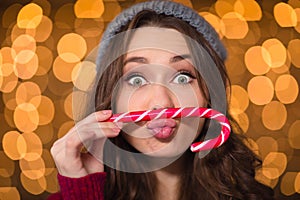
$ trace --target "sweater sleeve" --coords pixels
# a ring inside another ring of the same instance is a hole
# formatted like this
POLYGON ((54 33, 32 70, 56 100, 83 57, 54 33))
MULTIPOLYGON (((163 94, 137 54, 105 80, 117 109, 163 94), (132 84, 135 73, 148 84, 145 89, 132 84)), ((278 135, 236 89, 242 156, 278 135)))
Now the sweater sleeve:
POLYGON ((60 192, 52 195, 47 199, 50 200, 104 200, 104 186, 106 178, 106 173, 104 172, 97 172, 99 173, 90 174, 86 176, 78 178, 72 178, 63 176, 59 174, 58 175, 58 180, 60 187, 60 192))

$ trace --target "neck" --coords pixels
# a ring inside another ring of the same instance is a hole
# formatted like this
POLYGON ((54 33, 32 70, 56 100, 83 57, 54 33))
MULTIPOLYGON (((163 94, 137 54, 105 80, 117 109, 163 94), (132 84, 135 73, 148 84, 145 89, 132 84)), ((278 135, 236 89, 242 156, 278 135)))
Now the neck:
POLYGON ((159 170, 155 171, 155 175, 157 179, 158 183, 157 187, 158 191, 157 195, 157 199, 172 200, 178 199, 178 192, 180 188, 181 184, 181 180, 182 172, 185 170, 184 167, 186 160, 186 156, 184 155, 177 160, 168 166, 159 170))

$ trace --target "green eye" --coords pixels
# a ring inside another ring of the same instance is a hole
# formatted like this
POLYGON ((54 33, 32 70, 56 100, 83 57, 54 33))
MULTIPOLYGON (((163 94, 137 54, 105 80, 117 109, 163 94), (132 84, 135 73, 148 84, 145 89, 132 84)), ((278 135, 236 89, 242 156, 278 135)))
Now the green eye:
POLYGON ((191 75, 187 73, 181 73, 177 75, 176 75, 174 79, 173 80, 174 83, 179 84, 185 85, 186 84, 190 83, 193 79, 192 75, 191 75))
POLYGON ((137 87, 143 86, 143 85, 147 84, 147 81, 140 75, 131 75, 131 76, 127 78, 128 83, 132 86, 137 87))

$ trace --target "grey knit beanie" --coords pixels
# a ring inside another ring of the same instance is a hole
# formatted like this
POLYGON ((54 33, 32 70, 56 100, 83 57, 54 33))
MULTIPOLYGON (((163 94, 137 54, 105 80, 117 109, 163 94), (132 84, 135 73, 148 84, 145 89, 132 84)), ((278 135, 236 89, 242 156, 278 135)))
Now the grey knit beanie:
POLYGON ((199 32, 203 35, 203 37, 207 40, 223 61, 226 59, 227 54, 226 50, 213 27, 201 16, 196 12, 190 8, 178 3, 170 1, 162 0, 156 0, 154 1, 149 1, 137 4, 127 9, 122 12, 109 24, 104 33, 100 44, 97 59, 97 63, 100 63, 104 51, 107 47, 110 42, 112 37, 120 31, 121 27, 125 25, 134 18, 135 15, 144 10, 150 10, 154 11, 158 14, 164 14, 169 16, 173 16, 187 22, 199 32))

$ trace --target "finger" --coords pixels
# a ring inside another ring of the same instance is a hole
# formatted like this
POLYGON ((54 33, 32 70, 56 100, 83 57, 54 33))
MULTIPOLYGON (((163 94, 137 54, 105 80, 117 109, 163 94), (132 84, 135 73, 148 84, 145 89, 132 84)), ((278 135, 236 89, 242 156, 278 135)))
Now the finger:
POLYGON ((80 156, 80 151, 83 145, 88 149, 94 141, 108 138, 109 137, 116 137, 119 133, 121 129, 116 126, 112 123, 103 125, 103 124, 99 126, 99 124, 93 123, 94 124, 89 124, 82 127, 82 129, 75 129, 66 140, 66 156, 71 157, 76 157, 80 156))
POLYGON ((75 124, 78 126, 82 126, 80 125, 91 123, 103 121, 107 119, 112 116, 112 111, 110 110, 101 110, 103 111, 99 111, 92 113, 82 120, 79 122, 75 124))

